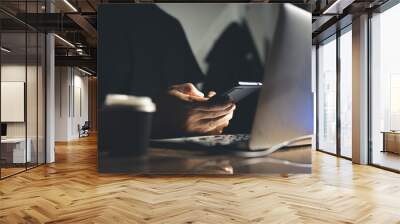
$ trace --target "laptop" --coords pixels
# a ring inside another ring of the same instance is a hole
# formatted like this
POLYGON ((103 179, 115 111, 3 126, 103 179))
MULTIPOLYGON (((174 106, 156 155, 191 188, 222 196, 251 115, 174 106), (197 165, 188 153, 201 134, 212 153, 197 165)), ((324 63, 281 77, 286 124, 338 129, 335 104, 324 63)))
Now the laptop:
MULTIPOLYGON (((268 5, 268 7, 275 7, 278 13, 276 26, 272 43, 265 61, 263 85, 260 91, 256 110, 250 134, 245 134, 200 136, 163 139, 152 139, 150 143, 151 147, 191 150, 205 150, 209 153, 224 154, 233 154, 243 156, 263 156, 285 147, 301 147, 310 145, 313 131, 313 100, 311 74, 311 12, 287 3, 268 5)), ((258 5, 247 4, 252 8, 258 5)), ((265 23, 270 22, 265 19, 265 23)))

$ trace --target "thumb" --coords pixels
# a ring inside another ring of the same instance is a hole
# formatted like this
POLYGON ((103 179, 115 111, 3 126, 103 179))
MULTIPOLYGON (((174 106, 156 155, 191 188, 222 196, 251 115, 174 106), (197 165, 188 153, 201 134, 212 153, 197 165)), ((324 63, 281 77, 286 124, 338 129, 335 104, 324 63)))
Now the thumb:
POLYGON ((214 91, 209 91, 207 97, 210 98, 216 95, 216 92, 214 91))

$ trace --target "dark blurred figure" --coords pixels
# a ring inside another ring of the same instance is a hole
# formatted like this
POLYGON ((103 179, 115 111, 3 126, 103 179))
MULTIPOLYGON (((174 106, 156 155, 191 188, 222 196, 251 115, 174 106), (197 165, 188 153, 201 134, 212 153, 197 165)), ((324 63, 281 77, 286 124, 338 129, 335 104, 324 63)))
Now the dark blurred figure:
MULTIPOLYGON (((264 67, 261 60, 250 32, 247 22, 243 21, 242 23, 235 22, 230 24, 223 32, 212 48, 205 61, 209 64, 204 86, 205 91, 213 90, 220 94, 230 89, 239 81, 262 82, 264 67)), ((258 91, 236 104, 237 108, 235 111, 235 115, 231 121, 229 126, 225 129, 225 132, 232 133, 249 133, 251 130, 251 126, 255 112, 258 96, 258 91)))
MULTIPOLYGON (((226 103, 219 105, 207 105, 207 100, 215 94, 211 92, 206 96, 193 85, 203 80, 204 76, 199 68, 180 22, 154 4, 115 4, 99 6, 99 17, 98 26, 99 30, 98 75, 99 106, 103 105, 106 94, 114 93, 141 96, 150 96, 157 105, 157 109, 153 121, 152 137, 173 137, 189 135, 220 134, 229 123, 235 109, 235 105, 231 103, 226 103)), ((102 131, 102 114, 100 110, 99 117, 99 143, 101 146, 104 133, 102 131)))
MULTIPOLYGON (((190 82, 195 84, 203 80, 203 75, 195 59, 185 34, 179 21, 165 12, 157 6, 153 4, 133 5, 128 6, 125 4, 117 4, 113 5, 109 5, 101 12, 103 20, 99 21, 99 27, 108 27, 100 36, 99 43, 102 47, 99 52, 100 60, 102 85, 99 93, 121 93, 155 97, 173 85, 190 82), (115 6, 115 11, 109 8, 115 6)), ((105 96, 101 95, 101 102, 103 102, 105 96)))

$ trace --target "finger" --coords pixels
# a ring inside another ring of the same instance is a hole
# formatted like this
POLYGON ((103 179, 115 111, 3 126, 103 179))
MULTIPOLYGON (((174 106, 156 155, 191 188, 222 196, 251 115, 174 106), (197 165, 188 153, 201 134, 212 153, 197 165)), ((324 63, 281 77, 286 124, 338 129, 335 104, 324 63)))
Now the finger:
POLYGON ((221 117, 222 118, 212 120, 209 125, 210 128, 215 129, 219 127, 220 126, 227 126, 229 125, 229 121, 232 119, 233 115, 233 113, 231 113, 226 115, 221 117))
POLYGON ((206 134, 211 135, 218 135, 222 134, 223 130, 218 128, 215 129, 211 131, 206 133, 206 134))
POLYGON ((231 102, 225 102, 217 104, 200 103, 194 106, 193 110, 204 111, 219 111, 224 110, 230 107, 230 106, 234 104, 231 102))
POLYGON ((233 112, 236 108, 236 107, 233 103, 231 106, 219 111, 195 111, 194 114, 195 114, 194 116, 198 117, 198 120, 207 119, 219 118, 220 117, 233 112))
POLYGON ((204 97, 204 94, 200 91, 191 83, 183 83, 185 84, 180 84, 171 86, 169 89, 172 90, 176 90, 188 95, 196 96, 200 97, 204 97))
POLYGON ((171 90, 167 92, 172 96, 174 96, 179 99, 183 101, 192 102, 192 100, 191 96, 188 95, 176 89, 171 89, 171 90))
POLYGON ((223 129, 229 126, 229 123, 225 123, 227 124, 224 124, 218 127, 219 129, 223 129))
POLYGON ((215 129, 220 126, 225 125, 227 126, 232 118, 233 117, 233 113, 229 113, 221 117, 213 119, 210 119, 202 120, 202 122, 205 127, 206 132, 208 132, 215 129))
POLYGON ((182 92, 183 92, 189 95, 201 97, 204 97, 204 94, 200 91, 191 83, 184 83, 186 84, 182 84, 182 89, 181 87, 182 92))
POLYGON ((188 95, 190 100, 193 102, 205 102, 209 99, 208 98, 196 96, 190 95, 188 95))
POLYGON ((207 98, 196 96, 189 95, 180 91, 176 89, 172 89, 168 91, 170 95, 174 96, 181 100, 188 102, 204 102, 208 100, 207 98))
POLYGON ((209 133, 216 134, 222 134, 224 129, 224 128, 228 126, 228 124, 224 125, 218 127, 209 133))
POLYGON ((216 95, 216 92, 214 91, 209 91, 207 95, 208 98, 210 98, 216 95))

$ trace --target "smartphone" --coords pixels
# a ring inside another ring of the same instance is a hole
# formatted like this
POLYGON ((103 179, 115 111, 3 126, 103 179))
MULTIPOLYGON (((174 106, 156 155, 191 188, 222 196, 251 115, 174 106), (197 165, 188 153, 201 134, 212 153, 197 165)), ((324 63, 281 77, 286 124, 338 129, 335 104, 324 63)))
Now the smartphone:
POLYGON ((230 101, 236 103, 243 99, 252 93, 262 88, 262 83, 256 82, 238 82, 234 87, 227 91, 222 94, 218 94, 210 99, 210 102, 213 103, 223 102, 230 101))

